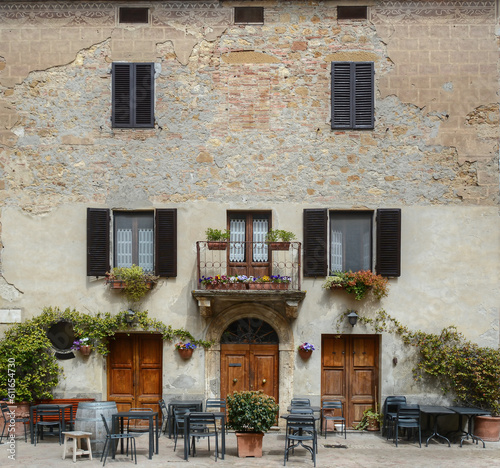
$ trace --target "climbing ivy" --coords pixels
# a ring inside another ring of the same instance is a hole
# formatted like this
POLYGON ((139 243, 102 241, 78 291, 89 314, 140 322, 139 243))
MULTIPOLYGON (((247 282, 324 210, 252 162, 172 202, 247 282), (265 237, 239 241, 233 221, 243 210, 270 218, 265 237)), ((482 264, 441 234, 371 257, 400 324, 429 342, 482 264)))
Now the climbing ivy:
MULTIPOLYGON (((476 407, 490 411, 494 414, 500 414, 500 349, 481 346, 468 340, 453 326, 446 327, 437 334, 424 332, 420 330, 413 331, 383 310, 379 310, 374 318, 359 316, 358 322, 373 327, 375 331, 379 333, 384 332, 393 333, 399 336, 405 344, 416 347, 418 351, 418 362, 413 370, 413 374, 416 381, 420 380, 426 375, 436 377, 441 384, 441 388, 444 393, 453 392, 458 402, 466 406, 476 407)), ((347 310, 337 319, 337 332, 351 310, 347 310)))
POLYGON ((63 310, 56 307, 45 307, 41 314, 29 320, 11 326, 0 341, 0 398, 11 399, 10 395, 15 395, 15 401, 30 401, 52 398, 52 389, 57 385, 62 374, 62 369, 55 358, 52 346, 47 334, 51 326, 61 321, 71 322, 76 338, 89 337, 95 351, 104 356, 109 353, 109 341, 118 332, 132 332, 140 329, 153 333, 161 333, 163 340, 172 341, 179 338, 205 348, 210 347, 214 342, 195 339, 191 333, 184 329, 175 329, 159 320, 149 317, 147 311, 135 312, 134 324, 127 324, 128 311, 123 311, 115 315, 108 313, 86 314, 70 308, 63 310), (12 392, 12 384, 16 386, 12 392))

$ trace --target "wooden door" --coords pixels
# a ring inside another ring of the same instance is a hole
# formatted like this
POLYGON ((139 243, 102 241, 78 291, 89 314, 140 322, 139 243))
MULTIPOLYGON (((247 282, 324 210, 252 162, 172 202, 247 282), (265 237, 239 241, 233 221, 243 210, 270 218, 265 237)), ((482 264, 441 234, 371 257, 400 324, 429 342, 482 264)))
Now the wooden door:
POLYGON ((221 398, 225 399, 228 394, 232 394, 235 391, 261 390, 266 394, 274 397, 277 403, 279 398, 278 377, 278 362, 279 350, 278 345, 269 344, 265 345, 255 344, 221 344, 221 398))
POLYGON ((365 409, 373 408, 378 398, 378 365, 379 337, 375 335, 324 335, 322 339, 322 399, 335 399, 343 402, 345 416, 349 427, 359 422, 365 409))
POLYGON ((132 408, 151 408, 161 414, 158 402, 162 397, 162 356, 163 342, 160 335, 146 334, 135 334, 128 336, 124 334, 116 334, 114 340, 110 340, 110 352, 108 356, 108 401, 116 401, 118 411, 126 411, 132 408))
POLYGON ((227 250, 228 270, 228 275, 232 276, 241 275, 259 277, 271 274, 271 266, 270 257, 271 253, 265 240, 265 236, 270 228, 270 214, 263 212, 237 212, 239 213, 228 213, 228 228, 231 234, 230 241, 230 246, 227 250))

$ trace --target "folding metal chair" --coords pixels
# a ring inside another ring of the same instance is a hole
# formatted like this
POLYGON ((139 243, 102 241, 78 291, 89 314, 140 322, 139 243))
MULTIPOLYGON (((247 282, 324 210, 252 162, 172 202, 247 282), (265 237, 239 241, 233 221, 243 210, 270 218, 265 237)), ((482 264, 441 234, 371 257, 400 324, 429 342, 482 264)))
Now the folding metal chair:
POLYGON ((337 420, 342 424, 342 428, 341 435, 343 431, 346 440, 346 421, 343 412, 343 406, 340 400, 334 401, 323 401, 322 405, 321 416, 321 430, 324 432, 326 440, 328 430, 327 432, 328 421, 333 421, 334 425, 337 420), (340 412, 340 415, 336 414, 336 413, 340 412))
POLYGON ((100 415, 102 419, 106 433, 106 437, 101 458, 102 462, 104 457, 103 467, 105 465, 110 446, 112 451, 114 451, 114 445, 115 441, 122 440, 127 440, 127 457, 128 455, 129 440, 130 440, 131 452, 131 457, 133 460, 135 455, 135 464, 137 464, 136 444, 135 439, 135 435, 128 433, 112 433, 103 414, 100 415))

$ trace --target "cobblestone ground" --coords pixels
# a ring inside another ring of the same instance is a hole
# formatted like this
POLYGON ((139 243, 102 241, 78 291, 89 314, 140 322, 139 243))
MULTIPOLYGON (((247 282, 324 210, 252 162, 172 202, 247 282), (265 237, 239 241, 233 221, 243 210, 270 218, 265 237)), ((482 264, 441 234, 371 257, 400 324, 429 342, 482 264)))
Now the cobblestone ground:
MULTIPOLYGON (((404 440, 397 449, 392 441, 387 441, 377 433, 348 433, 346 440, 337 435, 319 439, 319 452, 317 456, 317 467, 392 467, 447 468, 468 467, 472 468, 500 466, 500 442, 486 442, 486 448, 466 441, 461 449, 456 442, 450 447, 433 441, 426 447, 404 440)), ((190 457, 188 462, 183 460, 182 441, 175 453, 173 441, 162 435, 158 453, 151 461, 147 457, 148 438, 145 434, 137 439, 137 467, 164 467, 175 468, 190 465, 194 467, 274 467, 283 466, 284 434, 271 432, 264 436, 263 458, 237 458, 236 439, 232 432, 226 437, 226 459, 215 462, 213 452, 208 452, 206 442, 200 441, 196 457, 190 457)), ((8 446, 4 444, 0 446, 0 467, 14 466, 34 468, 83 467, 96 467, 103 465, 96 456, 93 461, 89 461, 87 456, 78 457, 74 466, 70 456, 62 461, 62 448, 55 437, 47 437, 35 447, 21 439, 16 442, 16 460, 9 459, 8 446)), ((314 467, 310 455, 303 449, 297 449, 285 466, 292 467, 314 467)), ((136 466, 124 455, 117 455, 117 459, 107 461, 106 466, 119 468, 136 466)))

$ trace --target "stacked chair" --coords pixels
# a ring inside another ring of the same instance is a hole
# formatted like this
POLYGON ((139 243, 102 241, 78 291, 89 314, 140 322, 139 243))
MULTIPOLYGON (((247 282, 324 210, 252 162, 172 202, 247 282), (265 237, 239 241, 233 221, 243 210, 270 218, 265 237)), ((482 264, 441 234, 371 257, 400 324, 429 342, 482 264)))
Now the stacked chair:
POLYGON ((342 431, 345 439, 346 439, 346 422, 343 411, 343 406, 340 400, 334 401, 323 401, 322 405, 321 414, 321 430, 325 433, 325 440, 327 436, 327 429, 328 421, 333 421, 334 425, 337 422, 341 423, 342 427, 342 431))

